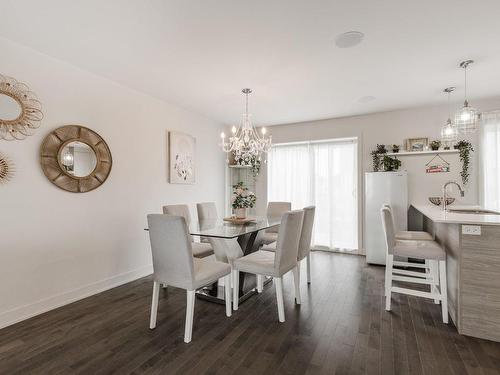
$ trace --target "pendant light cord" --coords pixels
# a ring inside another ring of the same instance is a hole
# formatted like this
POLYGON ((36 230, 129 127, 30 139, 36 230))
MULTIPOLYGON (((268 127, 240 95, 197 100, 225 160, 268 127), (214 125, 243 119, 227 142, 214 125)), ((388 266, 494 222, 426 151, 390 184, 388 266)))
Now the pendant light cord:
POLYGON ((467 101, 467 64, 464 68, 464 87, 465 85, 464 90, 464 100, 467 101))

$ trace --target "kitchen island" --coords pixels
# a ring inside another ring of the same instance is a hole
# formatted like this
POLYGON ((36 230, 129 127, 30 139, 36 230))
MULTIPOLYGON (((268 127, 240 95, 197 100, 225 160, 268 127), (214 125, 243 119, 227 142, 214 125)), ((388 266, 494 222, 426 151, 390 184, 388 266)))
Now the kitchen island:
POLYGON ((442 245, 447 254, 447 272, 449 313, 460 334, 492 340, 500 342, 500 215, 492 214, 462 213, 447 212, 438 207, 429 205, 411 205, 409 212, 409 224, 411 230, 424 230, 435 236, 435 240, 442 245))

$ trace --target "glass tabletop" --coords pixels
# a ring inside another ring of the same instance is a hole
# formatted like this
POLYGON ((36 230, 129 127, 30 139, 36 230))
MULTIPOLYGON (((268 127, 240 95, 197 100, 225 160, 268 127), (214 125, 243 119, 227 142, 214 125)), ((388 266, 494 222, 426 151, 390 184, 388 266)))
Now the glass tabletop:
POLYGON ((235 238, 240 236, 269 228, 280 224, 282 218, 278 217, 251 217, 252 221, 244 224, 237 224, 221 219, 212 219, 200 220, 199 222, 193 221, 190 226, 189 230, 191 235, 206 237, 225 238, 235 238))

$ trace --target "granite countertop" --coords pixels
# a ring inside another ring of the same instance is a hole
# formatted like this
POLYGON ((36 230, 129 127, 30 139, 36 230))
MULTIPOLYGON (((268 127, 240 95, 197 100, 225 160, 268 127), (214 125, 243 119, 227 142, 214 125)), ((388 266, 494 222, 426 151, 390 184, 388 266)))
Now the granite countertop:
MULTIPOLYGON (((442 208, 433 205, 415 204, 410 205, 434 222, 441 223, 466 224, 475 225, 500 225, 500 215, 494 214, 482 214, 462 213, 458 213, 443 211, 442 208)), ((450 206, 451 209, 480 209, 480 206, 450 206)))

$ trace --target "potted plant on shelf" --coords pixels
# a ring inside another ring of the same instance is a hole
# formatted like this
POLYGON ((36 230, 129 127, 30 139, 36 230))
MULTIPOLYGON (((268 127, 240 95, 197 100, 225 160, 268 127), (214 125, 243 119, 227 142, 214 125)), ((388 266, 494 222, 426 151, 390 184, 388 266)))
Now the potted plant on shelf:
POLYGON ((245 219, 247 216, 247 209, 255 206, 256 201, 256 197, 254 193, 247 190, 249 189, 245 187, 242 181, 233 186, 232 209, 233 207, 234 214, 237 219, 245 219))
POLYGON ((392 147, 392 152, 395 153, 399 153, 400 147, 399 145, 393 144, 392 147))
POLYGON ((401 161, 395 158, 391 158, 390 156, 384 155, 383 159, 382 160, 382 164, 384 168, 384 171, 388 172, 391 171, 396 171, 400 168, 401 164, 401 161))
POLYGON ((373 168, 374 172, 378 172, 380 170, 381 164, 381 155, 387 154, 387 150, 384 145, 377 144, 376 149, 371 152, 372 158, 373 168))
POLYGON ((234 152, 234 155, 235 165, 246 166, 250 167, 250 169, 254 178, 255 178, 259 175, 261 166, 261 161, 260 157, 258 157, 249 153, 234 152))
POLYGON ((433 140, 430 144, 431 150, 435 151, 439 150, 439 149, 441 145, 441 141, 437 140, 433 140))

